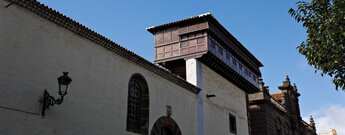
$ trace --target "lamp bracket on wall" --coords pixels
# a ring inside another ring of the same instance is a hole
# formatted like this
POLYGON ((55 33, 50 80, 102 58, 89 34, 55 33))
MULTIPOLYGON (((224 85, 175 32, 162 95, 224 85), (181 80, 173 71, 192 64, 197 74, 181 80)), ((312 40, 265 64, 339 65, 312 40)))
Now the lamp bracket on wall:
POLYGON ((214 94, 206 94, 207 99, 208 98, 215 97, 217 96, 214 94))
POLYGON ((42 104, 42 110, 41 115, 44 116, 47 109, 49 109, 50 106, 59 105, 63 102, 64 97, 67 93, 68 86, 71 82, 73 80, 69 77, 68 76, 68 72, 63 72, 63 75, 58 78, 59 89, 58 92, 60 96, 60 98, 56 99, 52 96, 49 94, 47 90, 44 90, 44 94, 42 99, 40 101, 42 104))

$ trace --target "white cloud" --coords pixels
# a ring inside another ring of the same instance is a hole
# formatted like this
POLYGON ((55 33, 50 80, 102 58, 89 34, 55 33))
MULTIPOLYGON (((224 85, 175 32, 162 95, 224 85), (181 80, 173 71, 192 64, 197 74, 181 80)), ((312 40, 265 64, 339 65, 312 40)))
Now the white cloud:
MULTIPOLYGON (((312 113, 310 113, 314 116, 314 120, 316 124, 316 128, 318 133, 328 133, 331 127, 332 128, 336 129, 338 135, 345 135, 345 106, 337 105, 329 105, 331 106, 323 107, 312 113)), ((308 122, 309 122, 309 117, 304 117, 304 120, 308 122)))

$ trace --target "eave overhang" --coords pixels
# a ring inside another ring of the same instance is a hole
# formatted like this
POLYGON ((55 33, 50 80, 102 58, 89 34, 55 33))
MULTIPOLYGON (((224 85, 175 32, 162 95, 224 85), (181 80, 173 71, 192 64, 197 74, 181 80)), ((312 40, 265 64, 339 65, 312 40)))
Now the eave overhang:
POLYGON ((227 79, 229 81, 234 84, 241 89, 247 93, 252 94, 259 91, 259 88, 254 85, 248 81, 239 74, 234 70, 230 67, 225 64, 225 63, 210 52, 208 52, 198 59, 207 66, 223 77, 227 79))

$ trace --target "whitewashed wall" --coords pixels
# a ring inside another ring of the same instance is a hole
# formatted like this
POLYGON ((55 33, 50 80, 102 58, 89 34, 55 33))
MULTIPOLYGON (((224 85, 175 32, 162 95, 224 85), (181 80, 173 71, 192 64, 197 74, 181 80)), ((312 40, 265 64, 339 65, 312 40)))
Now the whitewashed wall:
POLYGON ((8 8, 3 7, 9 3, 0 0, 0 121, 0 135, 49 135, 53 134, 60 135, 90 135, 133 134, 126 132, 127 92, 128 81, 133 73, 141 73, 145 78, 149 86, 150 107, 149 132, 155 121, 160 117, 166 115, 166 105, 172 106, 172 118, 178 123, 183 135, 197 135, 197 96, 193 93, 149 71, 144 68, 117 55, 88 40, 82 38, 22 8, 13 5, 8 8), (57 77, 62 76, 62 71, 66 71, 70 72, 69 76, 73 79, 68 92, 62 105, 55 106, 46 112, 46 116, 43 118, 39 116, 40 110, 40 105, 39 100, 42 96, 45 88, 53 95, 57 98, 57 77))
POLYGON ((206 65, 202 64, 201 69, 202 67, 202 86, 204 97, 204 124, 205 130, 204 128, 205 135, 231 135, 230 131, 229 120, 229 113, 236 116, 237 134, 240 135, 249 135, 248 128, 248 123, 246 101, 246 96, 245 92, 206 66, 206 65), (217 97, 206 98, 206 94, 213 94, 217 97))

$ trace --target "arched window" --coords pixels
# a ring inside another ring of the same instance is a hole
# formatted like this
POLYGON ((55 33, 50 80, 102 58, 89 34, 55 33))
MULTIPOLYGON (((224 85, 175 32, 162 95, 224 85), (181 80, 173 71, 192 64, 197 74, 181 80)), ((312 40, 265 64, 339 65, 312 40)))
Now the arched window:
POLYGON ((148 132, 148 123, 149 117, 148 119, 149 113, 149 104, 148 87, 146 81, 142 75, 138 74, 134 74, 129 81, 128 86, 128 90, 127 111, 127 131, 133 132, 141 134, 147 134, 148 132))
POLYGON ((182 135, 182 134, 178 125, 174 119, 173 119, 169 116, 163 116, 159 118, 158 118, 154 124, 151 130, 150 135, 182 135))

